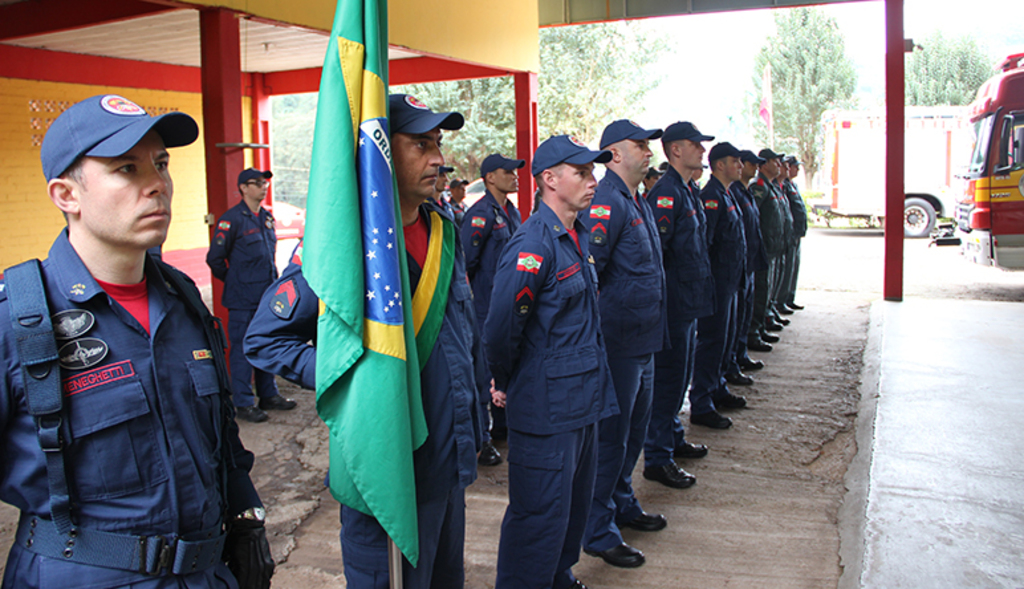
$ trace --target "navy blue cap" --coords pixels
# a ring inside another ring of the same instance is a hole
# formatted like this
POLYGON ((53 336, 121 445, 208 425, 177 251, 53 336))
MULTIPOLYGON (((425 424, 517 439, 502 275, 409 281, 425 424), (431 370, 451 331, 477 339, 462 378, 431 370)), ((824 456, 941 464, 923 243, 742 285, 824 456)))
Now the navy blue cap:
POLYGON ((452 167, 446 166, 439 166, 438 170, 438 174, 448 174, 456 170, 452 167))
POLYGON ((261 171, 254 168, 249 168, 244 170, 239 174, 237 184, 240 185, 245 183, 251 180, 260 178, 269 179, 274 175, 269 171, 261 171))
POLYGON ((645 130, 636 123, 627 119, 621 119, 613 122, 606 127, 603 132, 601 137, 600 144, 601 149, 605 149, 609 146, 620 141, 627 140, 645 140, 656 139, 662 136, 662 129, 645 130))
POLYGON ((389 96, 390 120, 391 133, 421 134, 429 132, 435 129, 458 130, 464 125, 464 119, 462 114, 455 112, 436 113, 413 96, 405 94, 393 94, 389 96))
POLYGON ((784 158, 785 162, 791 165, 801 166, 801 162, 797 159, 797 157, 793 155, 789 155, 784 158))
POLYGON ((713 141, 715 137, 702 134, 691 122, 677 122, 669 126, 664 132, 661 138, 664 143, 687 139, 696 142, 713 141))
POLYGON ((135 103, 120 96, 111 94, 93 96, 70 107, 59 116, 50 127, 42 143, 40 154, 44 175, 48 181, 60 176, 81 156, 102 157, 118 157, 128 152, 151 130, 155 130, 168 148, 188 145, 195 141, 199 132, 197 124, 188 114, 173 111, 153 118, 135 103))
POLYGON ((521 168, 525 166, 525 160, 507 158, 500 154, 495 153, 486 157, 481 164, 480 171, 480 177, 483 178, 489 173, 498 169, 503 169, 509 171, 521 168))
POLYGON ((722 142, 713 146, 709 152, 708 157, 708 161, 713 164, 716 161, 730 156, 739 158, 741 154, 740 150, 739 150, 729 142, 722 142))
POLYGON ((553 167, 562 163, 581 165, 594 162, 599 163, 606 163, 612 159, 611 151, 592 151, 576 137, 567 135, 557 135, 545 140, 536 150, 532 165, 532 175, 536 176, 545 170, 553 167))
POLYGON ((740 157, 741 161, 755 164, 760 165, 768 161, 756 155, 750 150, 740 150, 740 157))
POLYGON ((785 154, 777 153, 770 149, 764 148, 758 152, 758 156, 763 159, 767 160, 779 158, 783 158, 785 154))

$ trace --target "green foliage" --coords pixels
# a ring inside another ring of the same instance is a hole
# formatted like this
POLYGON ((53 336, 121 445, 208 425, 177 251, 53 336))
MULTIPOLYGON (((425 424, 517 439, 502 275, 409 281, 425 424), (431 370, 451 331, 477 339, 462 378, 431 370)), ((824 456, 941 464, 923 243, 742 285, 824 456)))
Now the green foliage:
MULTIPOLYGON (((638 106, 646 92, 656 87, 662 75, 651 67, 657 54, 667 46, 664 39, 646 32, 637 23, 614 22, 589 25, 540 29, 540 47, 541 71, 538 77, 539 140, 555 134, 574 134, 586 143, 595 140, 607 124, 618 117, 639 117, 638 106)), ((504 77, 392 87, 392 91, 412 94, 435 110, 453 110, 463 113, 467 121, 462 130, 446 133, 444 150, 448 164, 455 167, 457 177, 477 178, 480 161, 490 153, 499 152, 511 157, 515 154, 515 122, 514 83, 512 77, 504 77)))
POLYGON ((844 40, 835 19, 815 8, 795 8, 775 13, 776 32, 756 56, 753 74, 755 93, 751 111, 758 122, 755 126, 756 139, 764 146, 771 143, 766 127, 757 115, 759 102, 762 95, 762 76, 766 64, 770 64, 773 100, 775 151, 796 155, 802 163, 809 186, 821 165, 823 148, 822 114, 828 109, 852 107, 852 95, 856 87, 856 75, 853 63, 846 54, 844 40))
POLYGON ((921 47, 908 56, 906 63, 906 104, 924 106, 949 105, 967 105, 973 100, 980 85, 996 72, 990 57, 973 36, 948 37, 937 31, 920 42, 921 47))
POLYGON ((273 183, 273 198, 277 201, 283 201, 304 209, 307 192, 318 94, 313 93, 275 96, 271 98, 272 124, 271 134, 273 183))

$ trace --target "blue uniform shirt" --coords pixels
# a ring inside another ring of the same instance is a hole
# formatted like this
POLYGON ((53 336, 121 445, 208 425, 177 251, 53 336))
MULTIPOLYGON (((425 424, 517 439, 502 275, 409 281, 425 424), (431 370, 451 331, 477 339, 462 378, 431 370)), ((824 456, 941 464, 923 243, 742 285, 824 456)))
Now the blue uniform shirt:
POLYGON ((207 263, 214 277, 224 282, 222 304, 229 309, 255 309, 264 291, 278 276, 275 260, 277 238, 273 218, 267 210, 261 207, 258 215, 254 215, 246 203, 243 201, 230 209, 218 220, 207 256, 207 263))
POLYGON ((665 270, 669 328, 675 337, 688 321, 711 315, 714 311, 714 285, 707 248, 706 221, 703 206, 676 170, 670 167, 649 192, 646 197, 652 209, 662 245, 663 263, 665 270))
POLYGON ((597 274, 588 247, 589 234, 582 222, 575 220, 579 248, 556 214, 542 201, 537 211, 519 229, 507 245, 497 268, 494 291, 484 330, 487 356, 497 389, 507 393, 506 415, 509 429, 537 435, 552 435, 583 427, 618 413, 603 337, 600 330, 597 297, 597 274))
POLYGON ((783 184, 785 194, 788 199, 791 212, 793 219, 794 241, 805 236, 807 231, 807 217, 806 206, 801 195, 796 185, 790 179, 786 179, 783 184))
MULTIPOLYGON (((83 264, 63 230, 42 265, 50 313, 79 308, 92 314, 94 324, 71 340, 57 340, 62 357, 68 357, 66 347, 87 339, 91 348, 105 351, 78 364, 62 361, 61 375, 72 442, 64 454, 73 505, 72 514, 80 528, 139 535, 168 534, 186 535, 219 526, 223 518, 261 504, 249 476, 254 456, 242 447, 234 420, 224 432, 221 412, 225 407, 210 348, 201 323, 150 258, 146 262, 150 320, 149 334, 136 319, 105 293, 83 264), (222 506, 220 483, 221 444, 227 444, 234 459, 227 473, 227 506, 222 506)), ((18 352, 10 326, 7 292, 0 292, 0 344, 4 363, 0 396, 0 498, 24 513, 50 519, 49 493, 45 458, 38 441, 35 420, 28 414, 18 352)), ((54 575, 68 586, 109 586, 146 582, 151 578, 137 573, 36 557, 20 559, 7 574, 23 579, 54 575)), ((228 574, 221 564, 183 586, 204 586, 207 575, 228 574)))
POLYGON ((700 194, 700 199, 703 205, 707 222, 707 235, 708 251, 717 290, 725 292, 735 292, 739 287, 741 278, 746 273, 746 245, 741 213, 733 196, 723 184, 716 177, 712 176, 700 194))
MULTIPOLYGON (((453 488, 469 486, 476 479, 476 454, 480 448, 482 431, 477 406, 479 396, 489 389, 482 349, 472 305, 472 293, 467 281, 461 247, 456 247, 455 261, 444 321, 429 360, 421 372, 421 392, 429 435, 424 443, 413 455, 418 503, 446 500, 453 488)), ((253 366, 282 376, 307 388, 315 389, 316 350, 306 342, 316 341, 316 328, 320 302, 301 274, 301 249, 297 249, 296 254, 282 275, 264 294, 248 330, 244 343, 246 354, 253 366)), ((411 288, 415 291, 422 271, 412 257, 407 254, 411 288)), ((421 205, 420 215, 437 210, 454 231, 454 222, 446 211, 434 203, 421 205)))
POLYGON ((650 206, 646 200, 633 198, 624 182, 614 171, 608 170, 597 188, 590 209, 580 216, 590 232, 589 249, 594 259, 600 291, 601 328, 609 354, 620 356, 640 356, 660 351, 667 340, 665 283, 660 239, 650 206))
POLYGON ((747 255, 746 262, 746 273, 751 273, 768 269, 768 260, 763 246, 760 229, 760 215, 757 204, 753 197, 740 180, 731 184, 730 191, 735 198, 740 209, 744 228, 747 255))
POLYGON ((466 268, 474 294, 474 303, 479 324, 483 324, 489 307, 494 280, 494 273, 503 250, 511 237, 521 225, 521 217, 514 204, 507 199, 505 210, 500 206, 494 196, 487 191, 481 199, 466 211, 461 226, 461 235, 466 258, 466 268))

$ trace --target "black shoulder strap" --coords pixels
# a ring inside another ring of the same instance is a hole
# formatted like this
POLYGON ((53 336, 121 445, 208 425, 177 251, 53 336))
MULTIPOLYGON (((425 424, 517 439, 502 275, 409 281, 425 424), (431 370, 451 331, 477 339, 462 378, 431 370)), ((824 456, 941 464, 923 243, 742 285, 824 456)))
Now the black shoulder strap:
POLYGON ((58 352, 39 261, 34 259, 5 270, 4 275, 8 297, 12 330, 15 335, 23 377, 26 400, 29 412, 36 420, 39 442, 46 458, 50 497, 50 510, 53 521, 61 533, 68 532, 72 527, 70 512, 71 502, 64 461, 64 448, 70 441, 69 429, 66 424, 58 360, 58 352))

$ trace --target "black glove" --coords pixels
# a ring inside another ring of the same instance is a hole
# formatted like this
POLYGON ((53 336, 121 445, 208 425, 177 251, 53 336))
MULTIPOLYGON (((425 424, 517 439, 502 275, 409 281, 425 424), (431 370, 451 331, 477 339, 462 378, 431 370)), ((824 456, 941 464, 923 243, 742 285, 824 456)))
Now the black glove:
POLYGON ((268 544, 264 523, 257 520, 237 519, 228 523, 223 559, 236 578, 241 589, 269 589, 275 566, 268 544))

